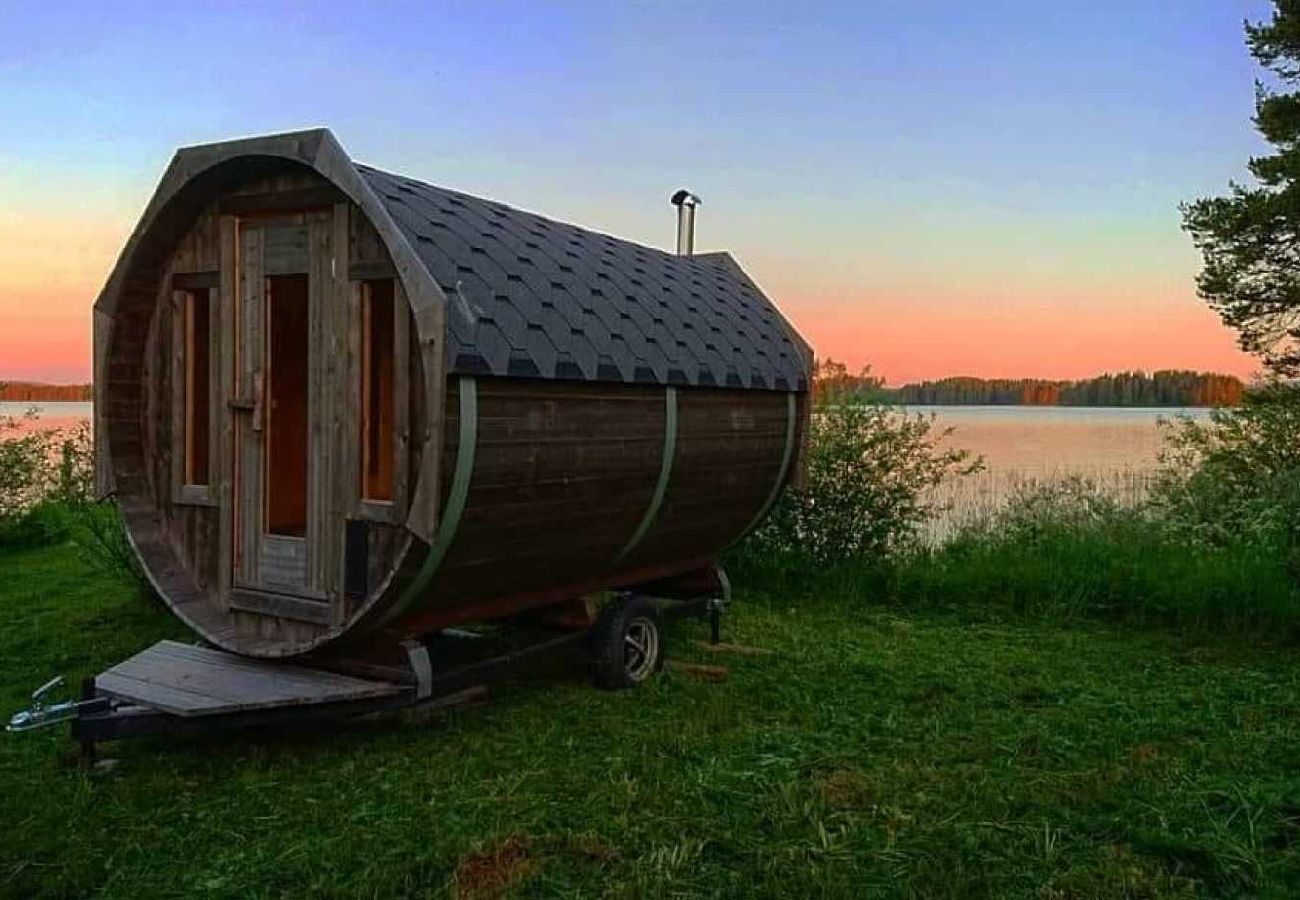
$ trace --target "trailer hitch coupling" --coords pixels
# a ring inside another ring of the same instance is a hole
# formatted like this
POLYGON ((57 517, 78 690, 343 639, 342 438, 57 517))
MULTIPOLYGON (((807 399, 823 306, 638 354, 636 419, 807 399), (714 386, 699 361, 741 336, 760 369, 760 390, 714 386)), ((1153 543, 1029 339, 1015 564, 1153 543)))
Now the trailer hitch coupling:
POLYGON ((12 714, 6 728, 7 732, 21 732, 31 730, 75 718, 81 708, 85 706, 99 704, 98 700, 89 700, 77 701, 69 700, 46 705, 45 698, 50 692, 64 684, 64 678, 60 675, 47 682, 33 692, 31 696, 31 708, 12 714))

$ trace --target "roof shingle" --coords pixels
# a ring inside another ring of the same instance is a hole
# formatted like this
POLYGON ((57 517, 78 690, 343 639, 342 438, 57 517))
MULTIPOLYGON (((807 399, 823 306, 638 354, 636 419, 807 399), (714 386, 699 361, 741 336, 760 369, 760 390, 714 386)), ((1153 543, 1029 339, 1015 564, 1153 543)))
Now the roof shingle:
POLYGON ((356 168, 386 206, 421 261, 449 298, 448 361, 452 373, 784 390, 807 390, 812 352, 727 252, 682 257, 360 165, 356 168))

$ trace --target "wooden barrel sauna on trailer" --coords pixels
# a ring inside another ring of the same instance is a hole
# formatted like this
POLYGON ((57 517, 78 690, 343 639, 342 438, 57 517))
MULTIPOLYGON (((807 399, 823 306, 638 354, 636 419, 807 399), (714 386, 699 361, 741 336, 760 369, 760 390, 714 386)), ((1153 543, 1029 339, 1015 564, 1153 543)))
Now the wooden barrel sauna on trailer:
POLYGON ((709 576, 720 552, 760 521, 796 468, 808 414, 811 351, 776 308, 727 253, 667 253, 355 163, 326 129, 188 147, 177 152, 94 306, 96 481, 100 494, 115 496, 132 546, 155 591, 181 619, 216 647, 248 657, 292 657, 382 635, 397 640, 563 604, 586 593, 709 576))

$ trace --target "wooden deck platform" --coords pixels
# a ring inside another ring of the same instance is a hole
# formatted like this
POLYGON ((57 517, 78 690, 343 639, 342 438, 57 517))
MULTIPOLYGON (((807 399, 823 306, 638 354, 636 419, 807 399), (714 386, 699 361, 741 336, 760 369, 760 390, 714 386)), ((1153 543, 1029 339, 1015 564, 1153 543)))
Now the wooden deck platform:
POLYGON ((116 698, 182 716, 201 716, 281 707, 340 702, 394 696, 407 689, 401 684, 363 679, 295 665, 248 659, 227 652, 164 640, 105 671, 95 679, 98 691, 116 698))

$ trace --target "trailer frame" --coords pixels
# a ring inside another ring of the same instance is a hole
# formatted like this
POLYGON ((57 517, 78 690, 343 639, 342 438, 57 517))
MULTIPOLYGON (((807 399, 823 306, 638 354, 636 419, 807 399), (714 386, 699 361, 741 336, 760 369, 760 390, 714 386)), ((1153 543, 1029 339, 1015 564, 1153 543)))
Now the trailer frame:
MULTIPOLYGON (((505 641, 506 650, 476 655, 473 650, 491 638, 457 628, 402 643, 407 657, 407 674, 392 679, 400 688, 390 695, 337 702, 324 702, 188 716, 110 696, 97 685, 95 676, 82 680, 80 701, 59 704, 60 720, 71 721, 71 736, 79 745, 82 766, 94 766, 102 742, 154 736, 190 736, 264 728, 285 729, 341 722, 361 716, 390 713, 398 710, 445 705, 446 700, 476 687, 486 687, 565 662, 581 662, 585 657, 596 623, 579 628, 534 628, 535 633, 505 641), (457 655, 464 655, 468 661, 456 662, 457 655)), ((720 642, 720 621, 730 599, 724 575, 719 583, 722 591, 684 598, 653 597, 662 621, 692 618, 709 620, 711 643, 720 642)), ((341 661, 334 671, 349 671, 349 666, 341 661)), ((512 623, 500 623, 502 629, 510 631, 512 623)))

